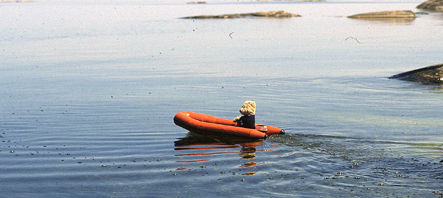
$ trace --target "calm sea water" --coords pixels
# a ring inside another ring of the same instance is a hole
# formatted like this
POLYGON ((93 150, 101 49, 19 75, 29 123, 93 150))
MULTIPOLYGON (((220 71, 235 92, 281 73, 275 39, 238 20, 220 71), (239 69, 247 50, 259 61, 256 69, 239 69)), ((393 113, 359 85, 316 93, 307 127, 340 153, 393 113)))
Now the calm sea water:
POLYGON ((443 192, 443 93, 442 88, 386 79, 389 75, 442 62, 443 47, 443 13, 429 13, 411 21, 370 21, 347 19, 349 15, 370 11, 415 9, 419 1, 337 1, 313 3, 291 2, 233 2, 215 1, 205 5, 188 5, 183 1, 39 1, 31 3, 1 3, 0 8, 0 192, 4 197, 247 197, 404 197, 441 197, 443 192), (243 101, 251 99, 257 102, 257 122, 285 128, 287 134, 256 142, 243 142, 195 135, 173 124, 173 116, 180 111, 194 111, 226 118, 236 117, 243 101), (193 15, 281 10, 302 14, 301 18, 283 19, 186 20, 178 18, 193 15))

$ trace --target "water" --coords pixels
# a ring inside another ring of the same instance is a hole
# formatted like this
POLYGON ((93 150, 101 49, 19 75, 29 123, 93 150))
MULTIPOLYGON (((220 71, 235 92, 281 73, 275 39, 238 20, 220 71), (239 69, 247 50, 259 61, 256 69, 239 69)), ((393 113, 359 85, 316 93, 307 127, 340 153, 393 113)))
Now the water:
POLYGON ((443 172, 443 117, 441 113, 443 97, 441 88, 387 79, 390 75, 424 66, 441 63, 443 14, 431 12, 412 21, 366 21, 349 19, 344 16, 370 11, 404 9, 415 10, 418 1, 370 1, 360 2, 336 1, 315 3, 281 2, 254 3, 243 1, 238 3, 219 1, 205 5, 187 5, 181 1, 39 1, 31 3, 0 3, 0 173, 0 191, 4 197, 218 197, 226 196, 245 197, 310 197, 329 196, 388 197, 405 196, 441 197, 443 172), (274 125, 286 129, 287 134, 256 142, 240 142, 229 139, 197 136, 175 125, 172 119, 178 111, 194 111, 226 118, 236 117, 243 100, 254 99, 257 103, 257 122, 274 125), (177 18, 192 15, 249 12, 280 9, 301 14, 302 18, 284 19, 187 20, 177 18))

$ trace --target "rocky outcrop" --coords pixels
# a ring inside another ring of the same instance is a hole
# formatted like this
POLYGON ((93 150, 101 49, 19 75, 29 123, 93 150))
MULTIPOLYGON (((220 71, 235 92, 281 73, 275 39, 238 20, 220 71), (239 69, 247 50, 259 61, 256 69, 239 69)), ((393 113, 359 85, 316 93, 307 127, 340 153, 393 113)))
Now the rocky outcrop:
POLYGON ((443 0, 426 0, 428 1, 424 2, 417 6, 418 9, 424 9, 434 11, 443 11, 443 0))
POLYGON ((9 3, 14 2, 18 3, 33 2, 33 0, 0 0, 0 3, 9 3))
POLYGON ((285 11, 279 10, 281 11, 256 12, 252 13, 227 14, 219 15, 203 15, 195 16, 183 17, 183 19, 220 19, 235 18, 254 17, 274 18, 284 18, 297 17, 301 16, 297 14, 293 14, 285 11))
POLYGON ((349 18, 362 19, 371 19, 396 18, 415 18, 416 16, 417 15, 413 12, 409 10, 401 10, 399 11, 387 11, 373 12, 358 14, 350 16, 348 16, 349 18))
POLYGON ((435 65, 422 68, 415 70, 402 73, 389 77, 391 79, 396 79, 417 82, 421 84, 443 84, 443 64, 438 64, 440 65, 435 65))
MULTIPOLYGON (((290 0, 290 2, 324 2, 327 0, 290 0)), ((277 0, 253 0, 251 1, 258 2, 274 2, 277 0)))
POLYGON ((189 1, 191 2, 187 2, 187 4, 207 4, 207 2, 205 1, 189 1))

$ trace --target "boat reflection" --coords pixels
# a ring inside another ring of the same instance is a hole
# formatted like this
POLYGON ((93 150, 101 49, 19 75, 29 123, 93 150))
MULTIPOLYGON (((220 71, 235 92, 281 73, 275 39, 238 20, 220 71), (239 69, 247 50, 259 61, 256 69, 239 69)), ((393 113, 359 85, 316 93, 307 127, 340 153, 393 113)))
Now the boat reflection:
MULTIPOLYGON (((174 142, 175 147, 174 150, 181 151, 174 155, 177 156, 187 158, 183 160, 178 160, 175 162, 183 163, 187 163, 209 161, 214 158, 213 156, 217 155, 238 154, 241 158, 246 159, 254 159, 256 156, 256 152, 271 151, 275 150, 277 145, 266 145, 266 147, 270 147, 270 149, 263 149, 264 145, 262 140, 254 140, 237 138, 220 136, 214 136, 200 135, 196 133, 190 132, 185 137, 181 138, 174 142)), ((249 167, 258 165, 259 163, 249 161, 239 166, 241 167, 249 167)))

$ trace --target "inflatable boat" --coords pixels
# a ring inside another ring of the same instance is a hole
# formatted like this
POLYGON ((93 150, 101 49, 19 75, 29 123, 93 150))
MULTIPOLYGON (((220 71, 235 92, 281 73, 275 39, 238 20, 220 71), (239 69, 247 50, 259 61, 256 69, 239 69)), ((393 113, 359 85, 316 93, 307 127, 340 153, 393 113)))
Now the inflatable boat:
POLYGON ((214 135, 222 135, 235 136, 244 138, 263 139, 271 135, 278 134, 283 134, 284 130, 273 126, 256 124, 256 129, 245 128, 237 126, 237 123, 232 120, 220 118, 214 116, 198 113, 192 112, 186 111, 188 112, 180 112, 175 115, 174 119, 174 123, 179 126, 193 132, 201 134, 214 135))

